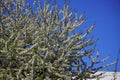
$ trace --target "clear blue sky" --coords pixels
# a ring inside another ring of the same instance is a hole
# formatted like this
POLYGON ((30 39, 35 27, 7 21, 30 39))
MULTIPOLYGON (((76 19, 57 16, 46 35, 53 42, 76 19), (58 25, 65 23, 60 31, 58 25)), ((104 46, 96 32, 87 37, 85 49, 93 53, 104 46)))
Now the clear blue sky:
MULTIPOLYGON (((86 22, 85 22, 84 26, 90 27, 95 21, 96 23, 96 25, 94 30, 92 34, 93 37, 97 39, 98 37, 99 39, 96 45, 96 49, 99 50, 100 54, 100 58, 107 57, 105 56, 110 56, 109 60, 105 63, 103 64, 110 63, 116 61, 116 56, 117 58, 118 51, 120 47, 120 0, 71 0, 71 3, 70 4, 72 8, 76 10, 79 14, 84 13, 85 13, 86 18, 86 22)), ((114 67, 115 65, 112 66, 107 69, 110 71, 114 71, 114 67)), ((120 71, 120 67, 119 69, 120 63, 120 58, 119 60, 118 67, 118 71, 120 71)), ((60 3, 64 3, 60 1, 64 1, 62 0, 57 0, 59 4, 60 3)))
MULTIPOLYGON (((71 0, 71 6, 76 9, 79 14, 83 12, 85 12, 85 15, 87 20, 85 24, 85 25, 89 27, 92 23, 96 22, 96 25, 92 35, 96 38, 99 38, 98 43, 97 41, 96 50, 97 48, 100 52, 101 57, 106 57, 104 56, 110 55, 110 58, 108 62, 107 60, 107 63, 115 61, 118 53, 118 51, 120 47, 120 0, 71 0)), ((114 69, 114 66, 112 66, 107 69, 111 71, 115 70, 114 69)), ((118 71, 120 71, 120 60, 119 58, 118 71)))

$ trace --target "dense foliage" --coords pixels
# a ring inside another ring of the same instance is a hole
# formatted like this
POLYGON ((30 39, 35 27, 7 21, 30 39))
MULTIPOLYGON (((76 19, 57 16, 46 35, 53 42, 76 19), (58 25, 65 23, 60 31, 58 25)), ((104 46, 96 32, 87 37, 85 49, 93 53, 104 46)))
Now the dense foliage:
POLYGON ((79 30, 79 32, 74 31, 85 22, 85 19, 83 15, 78 16, 78 14, 73 11, 70 10, 69 5, 66 4, 68 3, 64 3, 64 5, 61 9, 57 4, 54 5, 50 4, 46 1, 36 0, 34 0, 33 4, 30 4, 26 3, 26 0, 1 0, 0 3, 0 80, 80 80, 89 78, 93 78, 101 75, 102 74, 95 75, 96 72, 100 69, 108 66, 112 64, 110 64, 103 66, 95 67, 95 65, 99 63, 103 62, 108 58, 102 59, 104 60, 96 61, 99 56, 98 51, 96 55, 96 56, 93 57, 94 47, 89 49, 88 47, 94 44, 95 42, 96 41, 91 38, 87 39, 87 35, 91 33, 94 27, 94 25, 93 25, 83 33, 79 30), (75 71, 72 69, 76 69, 75 71), (88 59, 87 61, 85 60, 88 59))

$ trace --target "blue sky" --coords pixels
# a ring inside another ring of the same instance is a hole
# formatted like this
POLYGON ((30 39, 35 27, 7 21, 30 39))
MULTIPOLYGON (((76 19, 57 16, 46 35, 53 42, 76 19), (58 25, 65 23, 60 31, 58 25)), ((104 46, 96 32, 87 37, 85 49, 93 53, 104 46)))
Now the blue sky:
MULTIPOLYGON (((120 0, 71 0, 71 4, 72 8, 75 8, 79 14, 80 14, 84 12, 86 17, 86 21, 85 25, 89 27, 92 23, 96 22, 96 25, 94 30, 92 34, 95 38, 99 38, 99 39, 96 45, 96 49, 99 50, 101 58, 106 56, 110 55, 110 59, 106 62, 109 63, 115 61, 118 53, 118 51, 120 47, 120 0)), ((108 68, 109 71, 113 71, 114 70, 114 66, 112 66, 108 68)), ((119 61, 118 68, 120 65, 120 58, 119 61)), ((117 70, 120 71, 120 68, 117 70)))

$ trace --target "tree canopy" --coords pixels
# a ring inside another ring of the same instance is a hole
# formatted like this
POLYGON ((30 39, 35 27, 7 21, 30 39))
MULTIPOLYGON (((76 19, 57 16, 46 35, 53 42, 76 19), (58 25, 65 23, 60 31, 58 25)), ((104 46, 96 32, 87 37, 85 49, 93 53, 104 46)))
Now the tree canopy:
POLYGON ((94 28, 94 24, 90 28, 86 29, 85 33, 81 32, 81 29, 77 32, 74 31, 79 27, 85 22, 85 18, 82 13, 80 16, 79 14, 75 12, 70 10, 70 7, 66 2, 61 9, 55 2, 55 5, 48 3, 48 1, 34 0, 33 4, 30 4, 25 1, 27 0, 1 0, 0 3, 0 79, 3 80, 57 80, 79 80, 97 77, 101 75, 101 74, 96 75, 95 73, 101 69, 111 65, 113 64, 102 65, 97 67, 95 65, 105 61, 109 58, 107 57, 99 61, 96 59, 100 56, 98 51, 96 55, 93 55, 94 51, 95 51, 94 47, 87 49, 87 47, 89 47, 95 44, 97 42, 91 37, 92 38, 87 38, 87 36, 91 33, 94 28))

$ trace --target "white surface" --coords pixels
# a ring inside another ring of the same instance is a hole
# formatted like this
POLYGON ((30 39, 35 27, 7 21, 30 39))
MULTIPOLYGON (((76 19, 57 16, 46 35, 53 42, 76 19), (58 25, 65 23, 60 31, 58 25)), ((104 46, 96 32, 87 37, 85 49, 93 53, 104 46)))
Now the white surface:
MULTIPOLYGON (((100 80, 114 80, 114 76, 114 72, 104 72, 106 73, 102 75, 104 77, 99 79, 100 80)), ((120 80, 120 72, 117 72, 115 75, 116 76, 116 80, 120 80)), ((98 80, 96 79, 88 79, 91 80, 98 80)), ((102 72, 97 72, 99 73, 95 73, 98 74, 102 72)))

